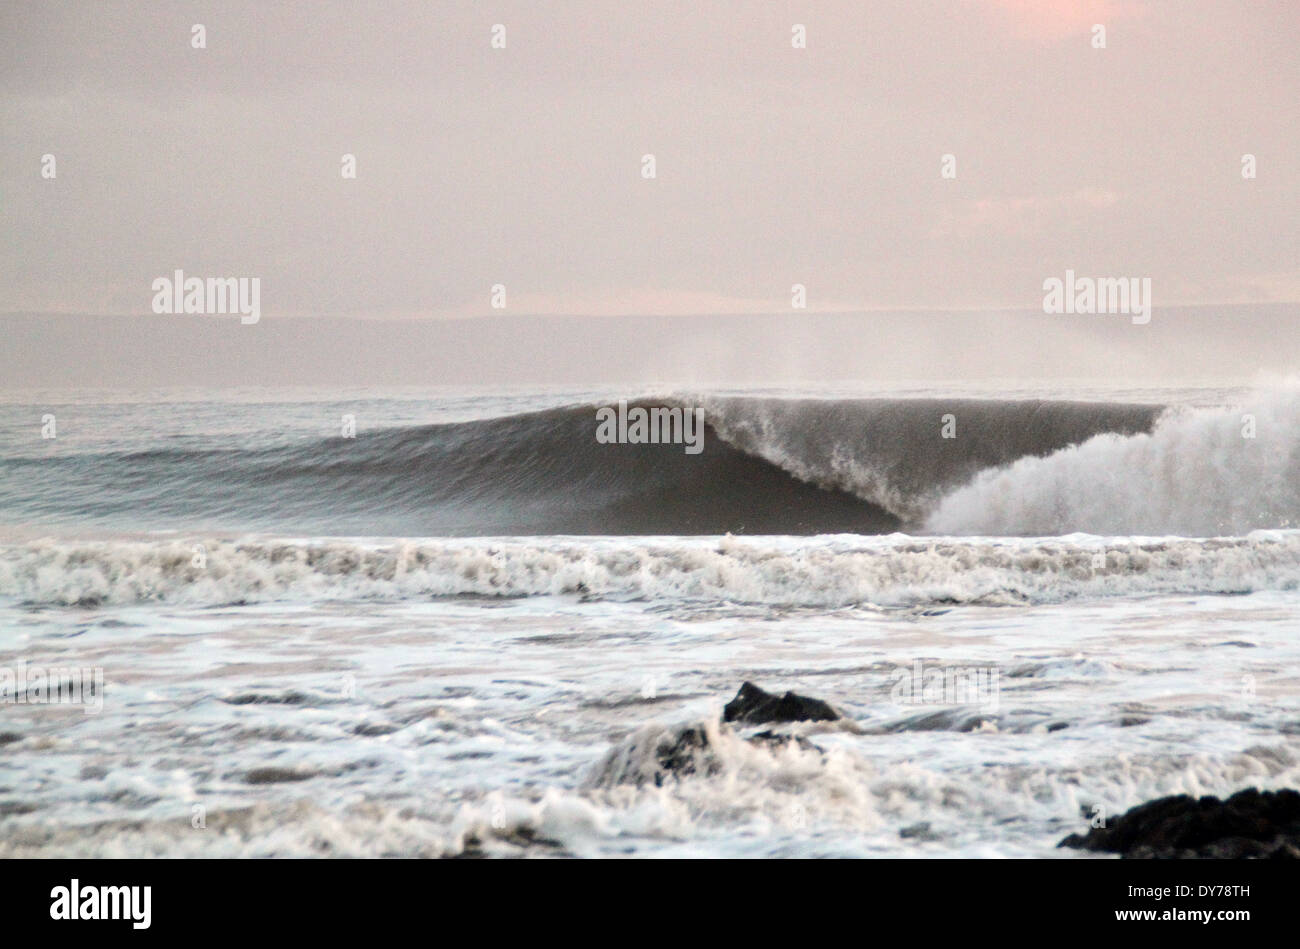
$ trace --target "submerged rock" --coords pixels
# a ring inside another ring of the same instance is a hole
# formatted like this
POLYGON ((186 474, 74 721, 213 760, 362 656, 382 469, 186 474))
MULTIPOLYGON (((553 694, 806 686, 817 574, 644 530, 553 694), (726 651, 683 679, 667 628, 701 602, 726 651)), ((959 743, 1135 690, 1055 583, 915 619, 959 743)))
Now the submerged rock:
POLYGON ((821 700, 800 695, 788 691, 782 696, 768 693, 747 680, 742 685, 737 694, 724 708, 724 721, 745 724, 764 724, 803 721, 834 721, 841 717, 829 704, 821 700))
POLYGON ((727 769, 728 756, 734 765, 737 748, 746 745, 774 752, 796 748, 800 751, 824 755, 824 750, 804 737, 768 729, 747 735, 739 734, 726 724, 733 723, 739 726, 814 721, 834 721, 841 717, 831 706, 820 700, 787 692, 782 697, 769 693, 746 681, 725 709, 723 721, 699 721, 682 724, 645 726, 606 753, 587 778, 586 786, 609 788, 617 785, 662 786, 668 781, 696 776, 711 777, 727 769))
POLYGON ((277 767, 264 767, 251 770, 244 777, 247 784, 267 784, 304 781, 319 776, 317 772, 277 767))
POLYGON ((1300 792, 1290 789, 1273 792, 1250 789, 1238 792, 1225 800, 1210 796, 1197 799, 1186 795, 1164 797, 1135 807, 1108 822, 1106 827, 1092 829, 1085 835, 1070 835, 1057 846, 1116 853, 1128 858, 1275 858, 1300 859, 1300 792))
POLYGON ((773 748, 784 747, 792 743, 804 751, 814 751, 820 753, 825 753, 822 748, 806 738, 799 736, 784 734, 770 730, 766 730, 748 736, 745 740, 751 744, 773 748))
MULTIPOLYGON (((998 715, 979 712, 962 706, 914 713, 901 719, 874 726, 871 731, 882 734, 907 732, 940 731, 974 732, 988 725, 995 727, 1001 725, 998 715)), ((1044 724, 1037 716, 1028 723, 1021 722, 1021 727, 1013 730, 1026 731, 1036 724, 1044 724)))
POLYGON ((768 731, 745 737, 738 735, 725 724, 712 722, 695 722, 668 726, 648 726, 639 730, 622 743, 612 748, 595 767, 586 780, 587 787, 609 788, 620 785, 663 787, 668 782, 694 777, 713 777, 730 768, 743 767, 743 757, 737 757, 738 749, 748 746, 775 752, 795 748, 800 751, 824 755, 824 750, 805 738, 768 731))
POLYGON ((687 776, 699 773, 716 774, 721 768, 708 733, 703 726, 688 726, 658 742, 654 751, 657 768, 655 783, 661 785, 663 773, 670 773, 677 776, 687 776))
POLYGON ((649 784, 661 786, 671 778, 718 774, 723 768, 715 747, 718 732, 706 722, 671 726, 648 726, 639 730, 621 744, 611 749, 595 767, 587 782, 590 786, 605 787, 628 784, 640 787, 649 784))
POLYGON ((899 829, 899 837, 905 839, 913 839, 925 842, 932 842, 942 840, 941 836, 932 831, 930 822, 921 822, 899 829))
POLYGON ((538 830, 524 825, 505 831, 495 832, 488 841, 474 832, 465 837, 462 851, 443 855, 443 859, 463 860, 486 859, 492 856, 526 856, 536 854, 554 857, 570 856, 560 841, 542 836, 538 830), (507 854, 498 852, 502 847, 507 848, 507 854))

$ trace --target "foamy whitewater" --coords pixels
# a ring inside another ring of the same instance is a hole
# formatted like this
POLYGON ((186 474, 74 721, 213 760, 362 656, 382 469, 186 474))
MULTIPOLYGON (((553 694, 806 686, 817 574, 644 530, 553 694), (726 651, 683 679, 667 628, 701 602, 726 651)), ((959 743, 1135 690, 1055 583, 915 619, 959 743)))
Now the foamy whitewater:
POLYGON ((1300 785, 1300 388, 815 392, 370 392, 325 396, 308 391, 9 394, 0 410, 0 855, 1015 856, 1088 859, 1054 844, 1089 821, 1161 795, 1300 785), (748 741, 756 730, 719 725, 720 710, 744 680, 829 700, 847 719, 782 727, 804 742, 748 741), (623 399, 633 407, 704 408, 705 446, 599 444, 596 409, 623 399), (655 748, 690 725, 707 735, 711 767, 664 778, 655 748), (898 683, 964 669, 995 673, 993 694, 900 693, 898 683), (29 683, 68 680, 75 670, 102 670, 102 703, 49 703, 29 683))

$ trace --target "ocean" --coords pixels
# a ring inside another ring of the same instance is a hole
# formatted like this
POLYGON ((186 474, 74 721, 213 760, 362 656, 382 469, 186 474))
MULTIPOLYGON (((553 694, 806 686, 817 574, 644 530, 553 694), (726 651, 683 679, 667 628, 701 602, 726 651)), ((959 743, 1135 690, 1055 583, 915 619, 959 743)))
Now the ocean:
POLYGON ((1021 856, 1089 859, 1055 847, 1060 838, 1156 796, 1298 785, 1300 771, 1300 389, 937 386, 887 388, 585 390, 289 389, 7 392, 0 407, 0 856, 1021 856), (745 680, 830 701, 842 720, 785 726, 796 741, 753 740, 756 729, 719 725, 719 713, 745 680), (704 413, 704 445, 601 443, 597 413, 616 404, 704 413), (667 772, 658 748, 697 727, 709 746, 692 771, 667 772), (102 683, 66 702, 72 680, 102 683))

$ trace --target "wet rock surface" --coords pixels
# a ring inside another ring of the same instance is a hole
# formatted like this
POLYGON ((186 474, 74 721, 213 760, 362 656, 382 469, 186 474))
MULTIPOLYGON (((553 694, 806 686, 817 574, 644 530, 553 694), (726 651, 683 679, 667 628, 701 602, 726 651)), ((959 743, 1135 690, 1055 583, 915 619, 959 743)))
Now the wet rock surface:
POLYGON ((251 770, 244 776, 247 784, 269 784, 305 781, 317 776, 316 772, 280 767, 264 767, 251 770))
POLYGON ((709 777, 725 770, 718 743, 735 739, 773 751, 793 746, 802 751, 824 754, 823 749, 802 735, 788 734, 769 728, 744 736, 735 734, 729 724, 738 727, 756 725, 838 720, 842 717, 824 701, 788 692, 778 697, 746 681, 726 708, 721 723, 696 722, 671 726, 646 726, 609 751, 588 779, 589 786, 606 787, 623 784, 663 786, 666 781, 698 776, 709 777))
POLYGON ((743 683, 736 695, 724 708, 724 721, 742 724, 765 724, 804 721, 834 721, 841 717, 829 704, 819 699, 799 695, 789 691, 780 696, 769 693, 748 681, 743 683))
POLYGON ((696 776, 710 776, 722 771, 722 765, 706 722, 669 726, 646 726, 610 749, 592 771, 586 782, 589 787, 608 788, 622 785, 662 787, 666 782, 696 776))
POLYGON ((1228 859, 1251 858, 1300 859, 1300 793, 1294 790, 1262 791, 1252 788, 1238 792, 1225 800, 1210 796, 1198 798, 1182 795, 1162 798, 1136 806, 1118 817, 1111 818, 1105 827, 1092 829, 1086 834, 1073 834, 1061 841, 1057 846, 1121 854, 1125 858, 1209 858, 1228 859))

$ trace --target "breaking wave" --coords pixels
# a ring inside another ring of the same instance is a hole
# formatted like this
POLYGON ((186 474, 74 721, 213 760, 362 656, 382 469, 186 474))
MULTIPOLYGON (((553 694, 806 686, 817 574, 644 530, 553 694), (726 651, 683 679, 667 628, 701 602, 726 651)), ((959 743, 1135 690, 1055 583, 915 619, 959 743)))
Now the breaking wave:
POLYGON ((601 444, 596 438, 598 405, 583 405, 452 424, 420 425, 296 443, 93 452, 45 457, 0 454, 0 510, 11 523, 65 523, 118 530, 218 530, 344 536, 474 536, 561 534, 643 535, 881 533, 916 529, 946 494, 988 469, 1051 454, 1106 432, 1125 439, 1151 431, 1162 406, 1033 400, 919 399, 794 399, 722 397, 702 400, 671 399, 634 403, 633 408, 705 409, 704 451, 689 454, 682 444, 601 444))
POLYGON ((942 534, 1048 535, 1074 531, 1102 534, 1176 534, 1190 536, 1241 535, 1260 528, 1300 528, 1300 393, 1280 392, 1240 410, 1182 410, 1165 413, 1151 431, 1127 435, 1104 433, 1045 457, 1024 457, 1005 467, 983 471, 971 483, 945 496, 925 521, 925 531, 942 534))
POLYGON ((1210 593, 1217 594, 1300 589, 1300 531, 1260 531, 1245 537, 1206 540, 1074 537, 1047 539, 922 539, 900 535, 876 538, 828 537, 812 542, 778 538, 664 539, 600 539, 436 540, 387 544, 340 541, 202 540, 71 542, 45 541, 0 547, 0 595, 33 604, 68 606, 164 602, 203 606, 303 598, 345 599, 476 596, 515 597, 570 595, 593 599, 673 601, 823 608, 867 606, 894 608, 958 604, 1019 605, 1113 596, 1210 593))

